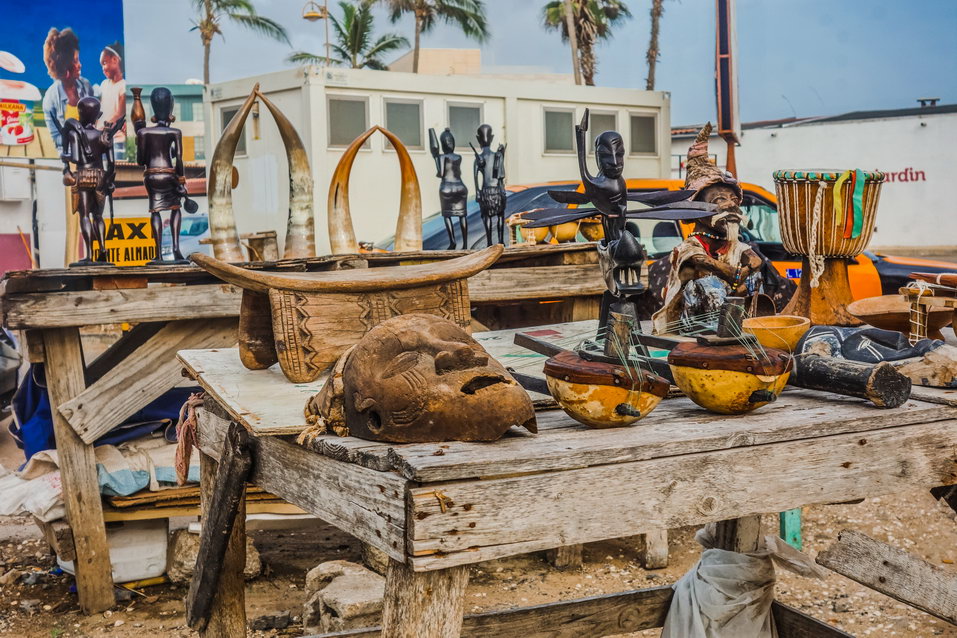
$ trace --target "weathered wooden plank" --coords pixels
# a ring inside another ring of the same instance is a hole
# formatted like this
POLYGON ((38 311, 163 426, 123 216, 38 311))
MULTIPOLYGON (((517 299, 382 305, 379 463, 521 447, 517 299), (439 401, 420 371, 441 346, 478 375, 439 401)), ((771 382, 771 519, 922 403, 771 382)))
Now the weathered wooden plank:
POLYGON ((834 502, 894 492, 899 490, 957 482, 957 421, 944 421, 876 431, 762 445, 509 478, 432 484, 410 490, 410 552, 416 570, 428 570, 531 552, 552 547, 634 535, 657 529, 666 529, 818 503, 834 502))
POLYGON ((84 368, 79 333, 75 327, 42 331, 46 358, 46 379, 52 413, 67 518, 72 528, 77 559, 75 563, 78 594, 80 607, 86 613, 96 613, 112 607, 115 602, 109 552, 106 536, 95 458, 92 446, 84 444, 56 408, 81 392, 84 387, 84 368))
POLYGON ((50 546, 54 554, 62 561, 73 561, 76 557, 75 549, 71 527, 66 521, 61 519, 49 522, 41 521, 39 518, 33 517, 34 522, 41 531, 45 539, 50 546))
POLYGON ((957 389, 928 387, 915 385, 912 388, 911 394, 912 398, 930 403, 934 403, 952 406, 957 406, 957 389))
POLYGON ((817 563, 859 583, 953 624, 957 624, 957 573, 944 570, 904 551, 875 540, 860 532, 844 529, 838 536, 837 541, 817 556, 817 563))
POLYGON ((147 322, 138 324, 124 334, 104 352, 86 366, 86 386, 92 385, 125 359, 133 352, 145 343, 163 328, 164 324, 160 322, 147 322))
POLYGON ((771 612, 774 619, 779 638, 854 638, 853 635, 840 630, 826 623, 814 618, 778 601, 772 601, 771 612))
POLYGON ((84 442, 91 443, 182 381, 181 365, 176 358, 176 353, 183 348, 209 348, 230 346, 236 342, 237 318, 221 318, 209 320, 194 320, 170 322, 148 340, 133 353, 74 398, 60 406, 59 410, 84 442))
POLYGON ((170 321, 188 319, 205 319, 225 317, 238 317, 241 300, 241 290, 227 284, 212 284, 192 286, 166 286, 121 290, 63 292, 7 295, 3 299, 5 325, 9 328, 54 328, 128 322, 170 321))
POLYGON ((493 268, 474 275, 468 280, 470 301, 474 303, 493 302, 507 300, 538 299, 552 299, 590 295, 600 295, 606 287, 601 275, 600 267, 595 263, 552 266, 504 268, 493 268))
POLYGON ((381 638, 459 638, 462 629, 465 591, 469 576, 468 567, 462 566, 426 573, 416 573, 406 563, 390 560, 386 577, 381 638))
POLYGON ((396 471, 411 480, 429 482, 519 473, 561 470, 604 464, 628 462, 668 456, 856 432, 862 433, 889 427, 957 418, 955 408, 912 401, 894 410, 882 410, 858 399, 795 389, 785 391, 776 402, 746 415, 723 416, 706 412, 686 398, 665 400, 650 414, 631 427, 594 430, 576 423, 560 411, 538 413, 539 427, 552 421, 566 424, 562 429, 544 431, 537 437, 503 439, 492 445, 462 442, 443 443, 442 455, 436 455, 437 444, 394 445, 391 454, 396 471))
MULTIPOLYGON (((249 441, 255 463, 250 478, 251 482, 381 550, 396 560, 405 560, 406 498, 406 481, 392 472, 382 472, 329 459, 286 440, 271 436, 253 436, 249 441)), ((197 411, 199 445, 202 451, 218 460, 228 421, 219 418, 205 408, 197 411)))
MULTIPOLYGON (((241 426, 232 421, 228 426, 216 473, 207 472, 201 481, 203 515, 199 549, 187 597, 187 624, 192 629, 205 630, 214 606, 214 599, 219 591, 221 578, 224 586, 229 587, 229 581, 237 576, 225 565, 235 523, 244 500, 245 483, 251 468, 252 460, 248 445, 249 433, 241 426)), ((222 605, 224 601, 220 600, 217 605, 222 605)))
MULTIPOLYGON (((244 500, 240 499, 229 537, 218 585, 213 593, 211 613, 207 623, 200 633, 201 638, 238 638, 246 635, 245 598, 245 582, 243 573, 246 555, 245 517, 246 513, 244 500)), ((202 515, 203 525, 214 513, 212 509, 213 493, 215 488, 218 463, 203 453, 200 459, 202 515)))
POLYGON ((753 515, 720 521, 715 526, 715 548, 741 553, 750 553, 758 550, 761 540, 761 515, 753 515))
POLYGON ((289 383, 277 364, 265 370, 250 371, 245 368, 240 360, 238 349, 228 348, 217 350, 181 350, 177 356, 188 372, 221 407, 235 420, 257 435, 274 434, 296 435, 307 427, 304 411, 307 401, 320 390, 325 381, 324 376, 310 383, 289 383))
MULTIPOLYGON (((674 594, 671 585, 586 598, 568 600, 527 607, 469 615, 464 618, 461 638, 559 638, 595 638, 662 627, 674 594)), ((379 627, 324 634, 316 638, 379 638, 379 627)))

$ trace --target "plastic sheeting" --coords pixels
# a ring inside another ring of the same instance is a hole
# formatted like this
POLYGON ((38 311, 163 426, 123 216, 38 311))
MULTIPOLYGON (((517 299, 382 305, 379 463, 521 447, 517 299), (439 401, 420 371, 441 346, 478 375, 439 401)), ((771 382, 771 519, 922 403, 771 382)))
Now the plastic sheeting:
POLYGON ((663 638, 778 638, 771 612, 771 605, 774 599, 775 567, 784 568, 801 575, 823 579, 827 572, 818 566, 807 556, 788 545, 777 536, 768 535, 764 539, 763 547, 757 552, 745 554, 714 548, 714 524, 710 524, 696 534, 696 539, 705 549, 700 559, 674 586, 675 592, 663 630, 659 635, 663 638))

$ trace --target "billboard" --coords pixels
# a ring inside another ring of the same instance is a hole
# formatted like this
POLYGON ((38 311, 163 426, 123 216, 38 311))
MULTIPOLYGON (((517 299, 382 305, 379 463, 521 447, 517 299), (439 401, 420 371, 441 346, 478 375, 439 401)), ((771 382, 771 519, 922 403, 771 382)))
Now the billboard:
MULTIPOLYGON (((125 61, 122 0, 99 0, 84 7, 65 0, 45 0, 44 2, 20 3, 16 12, 0 22, 0 157, 58 158, 61 146, 59 130, 67 118, 76 117, 76 104, 82 97, 93 96, 100 99, 103 113, 99 125, 125 114, 125 61)), ((125 144, 125 136, 122 131, 115 139, 116 144, 125 144)))

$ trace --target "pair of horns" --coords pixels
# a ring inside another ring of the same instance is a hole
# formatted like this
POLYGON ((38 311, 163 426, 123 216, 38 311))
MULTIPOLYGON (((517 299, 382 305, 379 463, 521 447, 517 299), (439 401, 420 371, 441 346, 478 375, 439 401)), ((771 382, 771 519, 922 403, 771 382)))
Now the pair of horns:
POLYGON ((258 82, 237 113, 228 124, 214 151, 209 170, 207 194, 208 198, 210 232, 214 254, 217 259, 228 262, 246 261, 241 250, 233 211, 231 193, 233 186, 233 162, 237 146, 246 120, 257 98, 267 107, 276 122, 287 154, 289 177, 289 212, 283 258, 311 257, 315 255, 315 235, 313 211, 313 182, 307 153, 301 139, 291 123, 277 107, 260 91, 258 82))
POLYGON ((375 125, 354 140, 344 152, 337 165, 330 184, 327 213, 329 239, 333 255, 359 252, 349 204, 349 181, 352 168, 358 152, 367 139, 377 131, 382 133, 389 141, 395 151, 400 165, 401 179, 400 204, 394 243, 394 251, 413 251, 422 249, 422 206, 420 188, 415 169, 407 149, 398 137, 383 127, 375 125))

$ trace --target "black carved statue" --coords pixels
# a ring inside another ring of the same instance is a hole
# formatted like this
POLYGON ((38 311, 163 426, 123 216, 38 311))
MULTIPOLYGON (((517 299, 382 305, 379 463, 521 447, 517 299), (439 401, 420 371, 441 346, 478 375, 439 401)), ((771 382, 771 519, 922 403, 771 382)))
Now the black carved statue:
POLYGON ((96 129, 95 124, 101 113, 99 100, 93 97, 83 97, 77 104, 79 119, 68 119, 61 129, 64 142, 61 158, 64 163, 63 185, 71 186, 72 208, 80 217, 80 226, 87 257, 69 266, 110 265, 105 248, 105 224, 102 216, 106 200, 110 199, 112 213, 112 193, 115 187, 115 166, 113 148, 113 136, 123 125, 125 117, 114 123, 108 123, 104 129, 96 129), (94 260, 93 245, 94 239, 99 246, 94 260), (70 162, 75 163, 75 172, 70 169, 70 162))
POLYGON ((468 249, 468 230, 466 212, 466 205, 468 197, 468 190, 461 177, 461 169, 462 157, 454 152, 455 141, 450 129, 446 128, 437 139, 434 128, 429 130, 430 144, 430 150, 436 162, 437 176, 441 178, 439 193, 441 209, 450 243, 449 250, 456 248, 456 242, 452 217, 458 217, 462 240, 462 248, 468 249))
POLYGON ((483 123, 477 130, 476 136, 480 151, 470 144, 475 155, 473 170, 477 201, 479 205, 489 247, 493 244, 493 230, 497 231, 498 243, 505 244, 504 235, 504 216, 506 195, 504 187, 505 181, 505 172, 504 163, 506 146, 500 144, 495 152, 491 148, 493 137, 491 126, 483 123))
POLYGON ((147 127, 139 95, 135 94, 132 120, 136 131, 137 153, 137 163, 144 167, 144 181, 149 198, 151 225, 154 236, 156 254, 150 265, 189 264, 180 251, 179 238, 181 223, 181 201, 185 198, 188 212, 195 212, 195 203, 187 197, 183 159, 182 132, 170 126, 175 119, 173 115, 174 98, 170 90, 164 87, 156 87, 150 95, 154 126, 147 127), (161 214, 165 210, 170 210, 170 227, 173 261, 163 261, 161 250, 163 229, 161 214))

